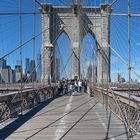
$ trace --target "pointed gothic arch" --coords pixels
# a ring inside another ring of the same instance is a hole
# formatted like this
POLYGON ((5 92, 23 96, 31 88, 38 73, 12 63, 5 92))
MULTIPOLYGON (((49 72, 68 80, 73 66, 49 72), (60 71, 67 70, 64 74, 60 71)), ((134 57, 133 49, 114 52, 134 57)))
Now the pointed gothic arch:
POLYGON ((101 7, 92 7, 89 11, 89 7, 81 7, 76 9, 74 8, 75 6, 68 7, 54 6, 46 4, 42 4, 42 29, 46 29, 49 24, 50 29, 44 32, 42 37, 43 39, 42 48, 42 56, 45 56, 43 55, 45 52, 46 56, 46 57, 42 57, 42 66, 43 66, 42 77, 46 75, 51 78, 51 73, 52 69, 49 66, 51 60, 50 59, 48 55, 53 51, 53 45, 51 44, 54 40, 61 32, 65 31, 71 41, 72 45, 73 52, 72 61, 72 79, 75 77, 80 78, 80 45, 82 37, 81 35, 85 32, 89 32, 93 35, 97 42, 99 50, 100 50, 98 56, 98 72, 97 81, 100 82, 106 82, 109 69, 110 52, 108 47, 107 47, 109 43, 109 31, 107 27, 107 22, 105 21, 109 21, 110 17, 107 17, 106 10, 108 5, 101 5, 101 7), (52 34, 55 30, 55 35, 53 36, 52 34), (92 15, 90 12, 92 8, 92 15), (82 15, 80 11, 80 10, 82 10, 82 15))

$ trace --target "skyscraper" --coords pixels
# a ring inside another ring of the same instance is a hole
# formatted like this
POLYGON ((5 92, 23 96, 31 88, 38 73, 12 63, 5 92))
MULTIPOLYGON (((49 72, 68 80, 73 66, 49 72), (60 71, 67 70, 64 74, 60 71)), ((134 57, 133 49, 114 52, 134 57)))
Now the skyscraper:
POLYGON ((7 69, 1 69, 0 74, 1 72, 1 83, 9 83, 9 70, 7 69))
POLYGON ((26 58, 25 61, 25 74, 31 73, 30 72, 30 62, 29 58, 26 58))
POLYGON ((41 63, 41 56, 40 52, 37 56, 37 79, 38 81, 41 77, 42 68, 41 63))
POLYGON ((0 67, 1 69, 5 69, 6 67, 6 60, 5 59, 1 59, 0 62, 0 67))
POLYGON ((6 60, 5 59, 1 59, 0 62, 0 83, 11 83, 15 82, 14 78, 15 80, 14 70, 11 69, 11 66, 10 66, 6 64, 6 60))
POLYGON ((19 65, 15 65, 15 82, 20 82, 21 78, 21 66, 19 65))
POLYGON ((35 60, 31 60, 30 63, 30 71, 31 77, 31 81, 35 81, 36 79, 36 69, 35 60))

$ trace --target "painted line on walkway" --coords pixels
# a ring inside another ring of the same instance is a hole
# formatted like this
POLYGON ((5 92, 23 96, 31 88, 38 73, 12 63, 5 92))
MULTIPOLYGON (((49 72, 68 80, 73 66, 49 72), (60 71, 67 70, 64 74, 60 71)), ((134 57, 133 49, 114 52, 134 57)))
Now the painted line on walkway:
MULTIPOLYGON (((64 134, 66 126, 67 118, 69 116, 65 116, 65 117, 61 119, 57 127, 57 129, 55 133, 55 137, 54 140, 59 140, 59 137, 60 139, 63 134, 64 134)), ((63 115, 68 114, 66 113, 70 111, 73 98, 73 96, 70 96, 68 103, 65 108, 63 115)))

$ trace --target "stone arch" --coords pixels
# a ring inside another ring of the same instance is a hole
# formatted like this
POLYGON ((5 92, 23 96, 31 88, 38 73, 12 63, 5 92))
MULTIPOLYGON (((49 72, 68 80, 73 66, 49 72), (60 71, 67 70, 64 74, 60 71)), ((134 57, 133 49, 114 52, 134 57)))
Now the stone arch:
POLYGON ((57 41, 59 37, 60 37, 64 32, 70 41, 71 43, 71 35, 68 29, 65 28, 63 29, 62 30, 58 32, 58 35, 56 39, 57 41))
POLYGON ((87 34, 90 34, 96 41, 96 37, 93 31, 89 29, 87 29, 85 34, 84 35, 83 37, 82 35, 81 42, 82 42, 84 38, 87 34))
POLYGON ((74 10, 75 5, 68 7, 54 6, 47 4, 42 4, 42 10, 41 8, 42 16, 42 29, 46 29, 48 25, 51 29, 44 32, 43 31, 42 56, 45 54, 48 54, 44 56, 46 57, 42 57, 42 77, 46 76, 47 75, 46 79, 47 77, 51 77, 51 71, 53 71, 50 66, 51 60, 50 55, 52 52, 54 47, 52 43, 54 39, 51 34, 51 32, 56 31, 55 33, 55 37, 65 31, 71 42, 73 51, 72 62, 72 78, 76 77, 80 79, 80 50, 81 36, 84 32, 84 30, 91 33, 94 37, 98 45, 98 50, 99 48, 98 55, 98 70, 97 81, 100 82, 106 82, 107 80, 107 75, 109 67, 109 61, 110 55, 108 46, 109 42, 109 30, 106 25, 106 20, 109 20, 110 18, 107 19, 106 12, 106 7, 109 5, 101 5, 101 7, 91 7, 89 10, 89 7, 82 7, 74 10), (54 28, 50 27, 55 23, 60 22, 54 28), (104 59, 106 57, 108 61, 108 63, 105 62, 104 59), (80 9, 82 12, 82 14, 80 14, 80 9), (90 11, 97 11, 91 13, 90 11), (97 34, 99 34, 99 38, 98 36, 97 34), (92 29, 94 28, 95 30, 92 29))
POLYGON ((86 33, 81 39, 81 43, 83 41, 84 37, 88 34, 90 34, 95 41, 97 49, 97 52, 100 48, 99 45, 96 39, 96 37, 93 31, 89 29, 89 31, 88 29, 86 33))
POLYGON ((107 43, 109 46, 108 42, 100 40, 102 39, 100 38, 96 35, 95 36, 94 31, 91 30, 91 34, 92 32, 94 36, 96 41, 98 51, 97 52, 98 57, 97 64, 97 82, 99 83, 103 82, 103 83, 107 81, 107 79, 110 80, 110 50, 107 46, 107 43))
MULTIPOLYGON (((97 57, 98 55, 97 60, 97 81, 98 83, 103 82, 105 82, 108 76, 106 75, 109 73, 110 73, 110 66, 109 68, 110 63, 110 59, 109 55, 110 57, 109 53, 110 53, 108 48, 107 48, 105 44, 102 44, 100 38, 98 38, 96 34, 95 34, 93 29, 89 27, 86 28, 86 34, 83 36, 82 41, 85 35, 86 36, 89 32, 94 39, 95 39, 97 50, 97 57)), ((109 81, 110 79, 110 74, 109 75, 109 81)))
POLYGON ((84 40, 84 39, 88 37, 89 39, 89 34, 91 36, 94 41, 91 43, 95 43, 96 44, 92 45, 93 46, 89 48, 91 48, 91 52, 93 56, 93 49, 95 46, 95 50, 94 54, 96 57, 94 60, 94 62, 95 62, 96 60, 96 65, 95 63, 93 63, 92 62, 93 59, 91 60, 92 59, 88 59, 88 61, 90 60, 90 62, 89 62, 90 64, 89 68, 90 66, 90 72, 87 74, 89 74, 87 78, 92 82, 95 83, 97 82, 97 68, 98 64, 97 66, 98 54, 98 47, 96 39, 94 33, 93 34, 92 30, 88 29, 84 35, 83 37, 82 35, 81 42, 82 44, 84 40))
POLYGON ((54 63, 56 64, 52 67, 55 67, 52 69, 56 71, 59 70, 59 71, 54 73, 56 73, 54 80, 60 80, 63 76, 63 79, 65 74, 66 76, 66 78, 70 78, 71 74, 71 63, 72 49, 71 40, 69 34, 70 33, 66 31, 68 30, 61 30, 59 33, 58 37, 57 35, 56 43, 54 45, 54 49, 55 47, 54 51, 55 55, 54 56, 55 62, 56 62, 58 59, 60 63, 57 66, 57 63, 54 63), (63 59, 65 55, 65 60, 63 60, 63 59), (64 52, 65 52, 65 54, 61 53, 64 52), (69 66, 69 70, 67 69, 69 66), (67 45, 67 46, 65 45, 66 43, 67 45), (62 63, 60 62, 63 61, 62 63), (61 45, 60 43, 61 41, 61 45))

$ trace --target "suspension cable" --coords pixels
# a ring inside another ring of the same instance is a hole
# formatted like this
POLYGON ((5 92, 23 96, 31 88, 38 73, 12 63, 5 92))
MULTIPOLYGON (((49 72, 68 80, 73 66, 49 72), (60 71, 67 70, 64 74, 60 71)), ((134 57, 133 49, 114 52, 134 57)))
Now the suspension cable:
MULTIPOLYGON (((6 57, 19 49, 21 48, 19 47, 22 47, 29 43, 30 42, 34 39, 34 37, 31 38, 22 44, 22 45, 15 48, 1 57, 0 56, 0 60, 4 59, 6 57)), ((45 29, 36 35, 35 37, 36 38, 40 36, 41 35, 43 35, 41 34, 48 30, 55 26, 55 25, 59 24, 60 21, 58 21, 58 22, 51 26, 46 29, 45 29)))
MULTIPOLYGON (((21 14, 21 10, 22 6, 21 8, 22 5, 21 0, 19 0, 19 9, 20 7, 19 12, 19 18, 20 22, 19 20, 20 24, 19 22, 20 26, 19 28, 21 29, 19 29, 20 33, 20 85, 21 83, 20 92, 22 93, 22 90, 23 86, 22 88, 23 84, 23 77, 22 70, 23 72, 22 59, 22 18, 20 12, 21 14)), ((23 109, 21 104, 21 114, 23 114, 23 109)), ((20 94, 21 96, 21 100, 23 98, 22 95, 23 94, 20 94)))

